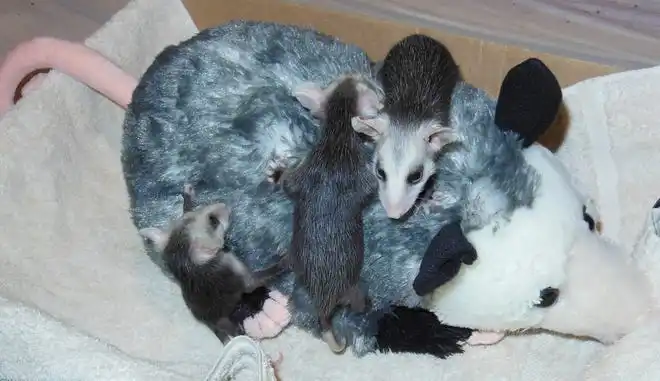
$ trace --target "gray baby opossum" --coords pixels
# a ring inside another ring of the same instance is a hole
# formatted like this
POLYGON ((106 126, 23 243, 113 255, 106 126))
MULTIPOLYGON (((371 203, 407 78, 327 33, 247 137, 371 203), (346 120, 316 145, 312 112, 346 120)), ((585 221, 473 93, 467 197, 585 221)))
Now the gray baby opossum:
POLYGON ((367 82, 358 76, 347 76, 341 78, 327 90, 308 88, 309 98, 298 92, 298 98, 317 100, 316 107, 309 107, 313 111, 323 110, 322 132, 318 142, 298 166, 285 169, 280 179, 282 187, 294 204, 291 244, 288 253, 289 264, 296 276, 296 280, 305 286, 318 311, 323 339, 335 353, 343 352, 347 343, 333 332, 331 320, 335 309, 340 305, 346 305, 356 312, 364 312, 370 303, 365 291, 358 284, 364 259, 363 219, 362 212, 375 192, 377 184, 375 178, 369 168, 369 158, 362 139, 351 127, 351 118, 377 108, 378 98, 367 82))
POLYGON ((192 185, 186 184, 183 191, 183 216, 174 222, 168 232, 152 227, 139 230, 141 235, 150 240, 163 257, 164 263, 179 284, 186 304, 195 318, 207 325, 223 343, 242 332, 241 328, 228 318, 241 300, 242 296, 267 283, 282 272, 285 268, 281 262, 263 270, 252 272, 232 253, 224 249, 225 240, 224 235, 229 226, 230 209, 225 203, 217 203, 195 208, 194 191, 192 185))
POLYGON ((397 219, 405 215, 413 206, 423 192, 428 179, 435 173, 437 155, 446 145, 455 141, 456 137, 449 123, 449 106, 454 88, 461 79, 460 70, 448 49, 438 41, 422 34, 415 34, 404 38, 392 47, 379 67, 378 77, 385 95, 382 112, 377 117, 357 117, 352 120, 355 130, 370 136, 376 141, 376 152, 373 160, 374 170, 379 181, 379 198, 389 217, 397 219))

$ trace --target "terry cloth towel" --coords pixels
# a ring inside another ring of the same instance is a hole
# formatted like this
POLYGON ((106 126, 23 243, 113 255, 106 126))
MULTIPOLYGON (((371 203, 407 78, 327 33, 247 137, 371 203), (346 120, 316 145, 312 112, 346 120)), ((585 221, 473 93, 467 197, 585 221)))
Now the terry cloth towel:
MULTIPOLYGON (((145 255, 141 240, 131 222, 119 156, 123 112, 115 104, 61 73, 51 72, 41 86, 29 94, 0 121, 0 301, 0 379, 155 380, 203 380, 222 354, 222 346, 207 328, 195 321, 187 310, 178 289, 145 255)), ((330 352, 322 341, 292 327, 275 339, 263 341, 260 346, 268 353, 282 352, 284 359, 279 370, 282 380, 484 380, 528 381, 584 380, 586 369, 590 380, 659 380, 660 370, 646 360, 660 357, 660 326, 650 326, 632 342, 630 338, 612 346, 542 334, 514 335, 490 347, 467 347, 465 354, 444 360, 411 354, 376 354, 357 359, 350 352, 340 357, 330 352)), ((566 88, 564 97, 572 119, 566 143, 558 153, 600 208, 606 234, 632 248, 645 221, 647 212, 660 195, 660 166, 656 166, 659 141, 656 125, 660 120, 659 95, 660 67, 594 79, 566 88)), ((177 0, 134 0, 86 42, 138 77, 163 47, 191 36, 196 30, 183 5, 177 0)), ((660 265, 648 270, 660 280, 660 265)))

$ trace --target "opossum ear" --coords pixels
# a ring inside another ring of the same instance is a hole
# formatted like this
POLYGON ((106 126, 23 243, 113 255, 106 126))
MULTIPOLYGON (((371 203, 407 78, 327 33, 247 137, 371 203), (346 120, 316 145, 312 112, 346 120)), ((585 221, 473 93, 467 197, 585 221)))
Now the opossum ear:
POLYGON ((311 115, 317 116, 321 114, 323 105, 325 101, 325 92, 318 84, 311 82, 305 82, 294 88, 293 94, 303 107, 310 111, 311 115))
POLYGON ((383 106, 380 98, 376 92, 368 86, 363 83, 358 83, 357 87, 358 97, 358 111, 357 109, 358 116, 366 118, 372 117, 376 117, 383 106))
POLYGON ((438 124, 432 124, 423 129, 422 131, 426 140, 427 140, 430 147, 433 152, 437 152, 441 150, 446 145, 456 141, 457 136, 452 128, 448 127, 438 124))
POLYGON ((162 252, 167 244, 169 237, 169 233, 162 230, 154 227, 144 228, 139 230, 139 234, 144 238, 151 242, 151 243, 158 252, 162 252))
POLYGON ((193 210, 195 205, 195 193, 194 189, 192 185, 186 183, 183 190, 182 194, 183 202, 183 210, 184 214, 189 212, 193 210))
POLYGON ((379 139, 383 135, 385 134, 389 125, 389 118, 386 114, 382 113, 373 117, 367 117, 357 116, 352 118, 351 121, 352 126, 356 132, 364 134, 375 140, 379 139))
POLYGON ((519 135, 523 143, 523 147, 527 147, 534 143, 537 139, 551 127, 559 111, 562 100, 562 90, 554 74, 540 59, 530 58, 512 68, 507 74, 503 80, 497 102, 495 116, 495 123, 502 131, 513 131, 519 135))

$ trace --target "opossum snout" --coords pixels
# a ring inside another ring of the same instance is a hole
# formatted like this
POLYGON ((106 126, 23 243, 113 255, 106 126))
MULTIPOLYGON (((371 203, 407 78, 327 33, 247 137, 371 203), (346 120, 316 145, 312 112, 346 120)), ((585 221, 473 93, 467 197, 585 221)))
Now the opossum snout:
POLYGON ((560 292, 557 288, 550 287, 546 287, 540 291, 539 298, 539 302, 535 304, 535 307, 546 308, 551 306, 555 304, 559 298, 560 292))
POLYGON ((381 188, 380 193, 381 204, 385 210, 388 217, 392 219, 400 219, 412 208, 416 200, 416 198, 410 193, 408 189, 397 189, 391 186, 386 186, 381 188))
POLYGON ((391 206, 389 203, 388 205, 384 207, 386 211, 388 217, 394 219, 398 219, 400 218, 406 213, 407 209, 405 208, 395 206, 391 206))

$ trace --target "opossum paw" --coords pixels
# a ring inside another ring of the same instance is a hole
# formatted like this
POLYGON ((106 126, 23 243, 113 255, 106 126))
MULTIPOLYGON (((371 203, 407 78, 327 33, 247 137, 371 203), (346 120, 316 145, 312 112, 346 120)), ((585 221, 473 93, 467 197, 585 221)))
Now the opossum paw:
POLYGON ((277 323, 264 313, 260 313, 247 319, 242 323, 246 334, 255 339, 271 338, 276 336, 284 329, 277 323))
POLYGON ((283 363, 283 355, 281 352, 277 352, 277 356, 278 357, 274 358, 270 355, 268 356, 269 360, 269 363, 273 371, 275 378, 276 381, 280 381, 280 375, 279 377, 282 361, 283 363))
POLYGON ((500 332, 474 331, 466 342, 469 346, 487 345, 491 345, 495 344, 499 342, 504 338, 505 334, 500 332))
POLYGON ((276 290, 271 290, 268 295, 270 299, 271 299, 275 302, 285 307, 288 305, 288 298, 280 292, 276 290))
POLYGON ((269 355, 269 361, 270 363, 274 368, 279 366, 282 363, 283 359, 283 353, 278 351, 276 357, 269 355))
POLYGON ((412 308, 401 306, 394 306, 391 311, 383 315, 378 322, 377 349, 382 352, 403 352, 423 354, 429 354, 443 359, 463 352, 462 344, 472 335, 472 329, 463 328, 446 325, 440 322, 435 314, 423 308, 412 308))
POLYGON ((287 168, 289 160, 288 156, 276 156, 271 158, 267 164, 265 172, 267 177, 268 182, 276 184, 278 183, 283 171, 287 168))
POLYGON ((263 307, 263 313, 269 318, 282 328, 285 328, 290 323, 291 319, 291 315, 285 302, 275 300, 271 298, 265 301, 263 307))
POLYGON ((261 326, 257 314, 256 316, 245 319, 242 324, 245 334, 254 339, 261 339, 265 338, 264 333, 261 326))

